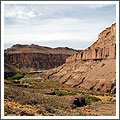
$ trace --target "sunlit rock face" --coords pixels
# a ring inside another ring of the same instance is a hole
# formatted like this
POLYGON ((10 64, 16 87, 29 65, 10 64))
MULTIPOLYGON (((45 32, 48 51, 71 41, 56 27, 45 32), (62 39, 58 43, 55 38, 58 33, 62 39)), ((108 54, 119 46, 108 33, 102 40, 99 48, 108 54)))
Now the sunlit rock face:
POLYGON ((93 44, 89 47, 83 51, 79 53, 74 54, 74 55, 69 57, 69 58, 66 59, 66 62, 70 62, 76 60, 84 60, 97 59, 95 60, 100 59, 112 59, 116 58, 116 24, 113 24, 113 25, 102 32, 98 35, 98 40, 93 44))

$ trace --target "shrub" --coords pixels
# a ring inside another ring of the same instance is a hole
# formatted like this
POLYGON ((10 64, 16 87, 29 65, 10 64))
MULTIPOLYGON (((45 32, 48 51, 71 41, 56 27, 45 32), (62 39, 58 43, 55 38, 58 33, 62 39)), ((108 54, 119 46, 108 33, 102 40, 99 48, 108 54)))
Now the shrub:
POLYGON ((77 95, 77 93, 69 92, 63 90, 55 89, 54 88, 54 93, 55 91, 56 95, 61 96, 65 96, 69 95, 70 96, 77 95))
POLYGON ((17 74, 11 77, 8 77, 7 80, 18 80, 24 77, 25 74, 23 73, 17 73, 17 74))
POLYGON ((113 100, 113 102, 116 102, 116 100, 113 100))
POLYGON ((17 74, 7 78, 7 80, 8 80, 14 83, 15 84, 20 84, 20 83, 19 79, 23 78, 25 74, 23 73, 17 73, 17 74))
POLYGON ((94 97, 88 96, 84 96, 85 98, 85 104, 88 104, 94 102, 101 101, 101 99, 94 97))
POLYGON ((50 113, 55 113, 55 111, 52 107, 48 106, 45 106, 45 110, 49 112, 50 113))
POLYGON ((34 98, 30 98, 27 102, 27 104, 34 105, 38 103, 38 100, 37 99, 33 97, 34 98))

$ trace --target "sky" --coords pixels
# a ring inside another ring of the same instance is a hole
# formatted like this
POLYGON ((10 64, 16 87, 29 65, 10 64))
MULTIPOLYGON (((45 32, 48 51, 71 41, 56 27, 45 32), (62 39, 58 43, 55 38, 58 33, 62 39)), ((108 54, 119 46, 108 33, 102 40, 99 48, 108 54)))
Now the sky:
POLYGON ((105 28, 109 27, 114 23, 116 22, 116 5, 114 4, 5 4, 4 9, 4 45, 5 49, 10 47, 15 44, 37 44, 41 46, 45 46, 54 48, 57 47, 67 47, 75 49, 84 49, 88 47, 95 42, 98 38, 98 34, 104 30, 105 28))

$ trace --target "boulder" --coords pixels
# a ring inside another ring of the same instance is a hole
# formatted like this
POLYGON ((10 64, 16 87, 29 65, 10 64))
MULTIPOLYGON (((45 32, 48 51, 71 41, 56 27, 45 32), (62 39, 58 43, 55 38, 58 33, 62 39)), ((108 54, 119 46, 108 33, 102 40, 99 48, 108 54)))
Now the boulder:
POLYGON ((72 106, 72 108, 81 107, 85 105, 85 98, 82 96, 78 96, 80 97, 75 97, 72 102, 71 108, 72 106))

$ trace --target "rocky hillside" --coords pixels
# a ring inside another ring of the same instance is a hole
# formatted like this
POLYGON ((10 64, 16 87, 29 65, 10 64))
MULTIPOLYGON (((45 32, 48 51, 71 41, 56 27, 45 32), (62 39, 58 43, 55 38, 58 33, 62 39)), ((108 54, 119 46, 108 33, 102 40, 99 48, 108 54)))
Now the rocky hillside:
POLYGON ((19 44, 15 45, 10 48, 9 48, 6 50, 5 51, 4 58, 5 56, 5 63, 11 64, 15 66, 20 69, 33 70, 35 70, 44 69, 44 70, 52 68, 57 67, 65 63, 66 59, 67 58, 71 55, 75 53, 79 52, 79 51, 68 48, 67 47, 63 48, 62 47, 56 48, 51 48, 42 46, 34 45, 35 44, 29 45, 22 45, 19 44))
POLYGON ((84 89, 92 90, 97 91, 107 92, 116 93, 116 50, 115 51, 116 45, 116 24, 113 24, 113 25, 105 30, 99 34, 98 40, 92 45, 88 48, 81 52, 73 55, 69 57, 66 61, 66 64, 62 65, 57 68, 45 72, 45 75, 50 79, 61 82, 63 84, 68 84, 72 86, 73 87, 78 87, 84 89))
POLYGON ((4 66, 4 78, 6 79, 8 77, 15 75, 17 73, 25 72, 21 70, 9 63, 10 64, 5 63, 4 66))
POLYGON ((110 58, 112 59, 116 58, 116 24, 113 24, 113 25, 102 32, 98 35, 98 40, 96 42, 86 49, 79 54, 80 53, 77 53, 67 59, 66 62, 71 62, 77 60, 88 60, 93 59, 91 60, 95 59, 93 60, 97 59, 95 60, 106 59, 110 58))

